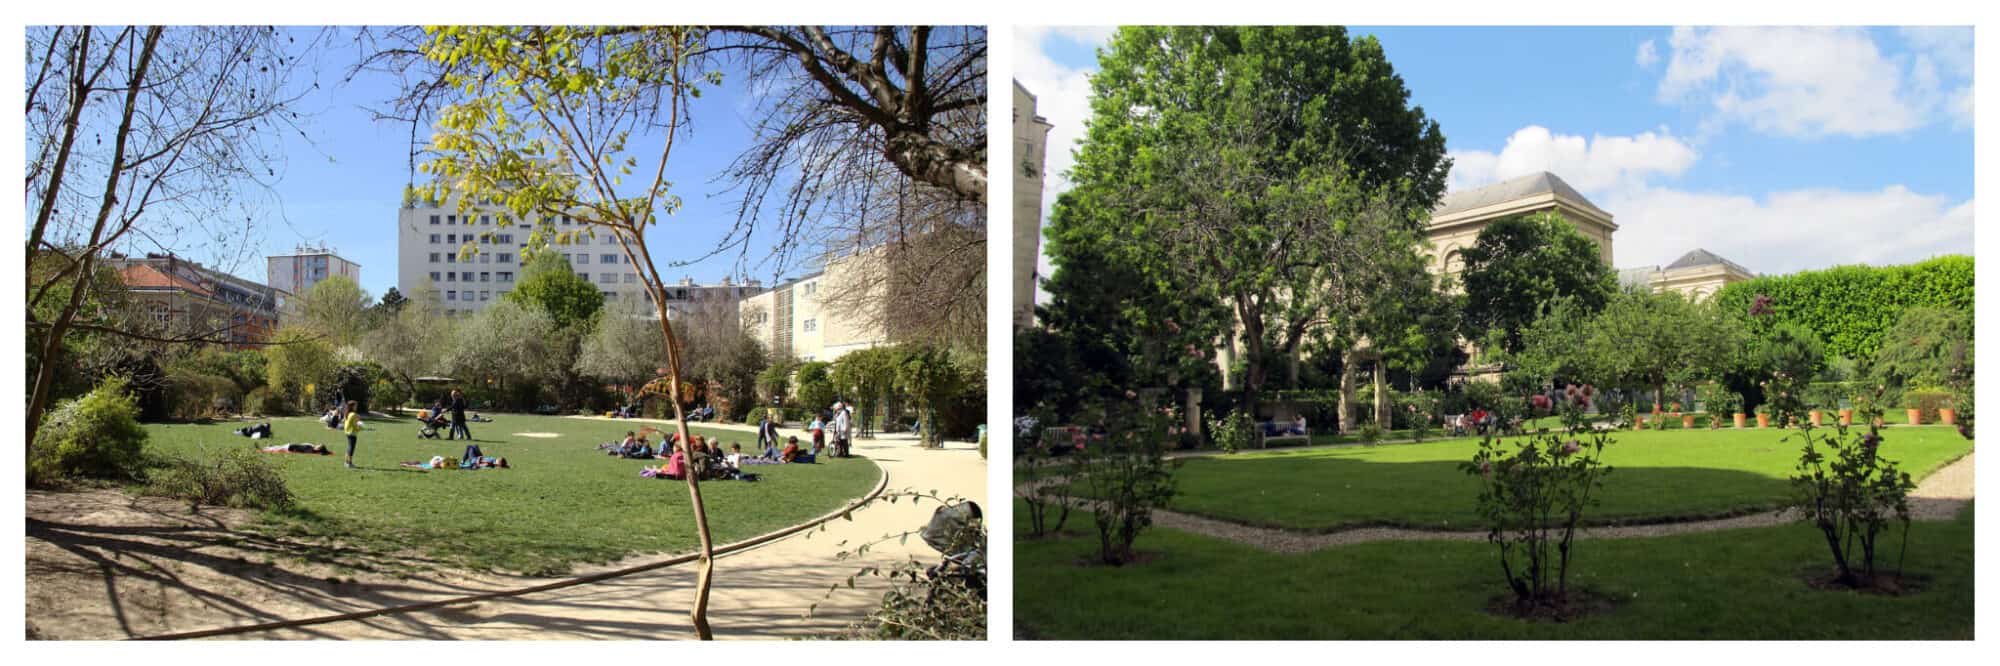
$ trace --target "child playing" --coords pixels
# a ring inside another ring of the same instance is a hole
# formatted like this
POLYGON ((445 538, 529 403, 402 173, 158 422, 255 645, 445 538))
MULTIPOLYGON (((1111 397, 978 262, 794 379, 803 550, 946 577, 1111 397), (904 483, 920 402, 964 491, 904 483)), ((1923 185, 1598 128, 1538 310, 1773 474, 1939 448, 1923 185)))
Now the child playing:
POLYGON ((358 401, 348 401, 345 406, 346 414, 342 429, 346 435, 348 446, 345 466, 349 469, 355 469, 353 459, 357 443, 357 435, 361 428, 361 423, 357 412, 358 408, 358 401))

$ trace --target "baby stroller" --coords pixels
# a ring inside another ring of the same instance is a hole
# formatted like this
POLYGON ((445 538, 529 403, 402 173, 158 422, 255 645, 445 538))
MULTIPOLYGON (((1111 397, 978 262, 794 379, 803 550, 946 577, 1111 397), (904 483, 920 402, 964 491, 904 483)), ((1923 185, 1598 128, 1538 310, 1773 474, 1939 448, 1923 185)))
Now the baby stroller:
POLYGON ((977 503, 969 500, 938 508, 920 534, 925 543, 945 556, 942 562, 926 569, 926 575, 933 583, 927 602, 935 597, 938 586, 946 584, 960 585, 977 594, 980 599, 986 599, 986 565, 984 552, 986 533, 982 521, 982 512, 977 503))
POLYGON ((419 414, 420 424, 419 437, 427 439, 439 439, 441 429, 449 427, 449 422, 441 412, 432 412, 428 410, 419 414))

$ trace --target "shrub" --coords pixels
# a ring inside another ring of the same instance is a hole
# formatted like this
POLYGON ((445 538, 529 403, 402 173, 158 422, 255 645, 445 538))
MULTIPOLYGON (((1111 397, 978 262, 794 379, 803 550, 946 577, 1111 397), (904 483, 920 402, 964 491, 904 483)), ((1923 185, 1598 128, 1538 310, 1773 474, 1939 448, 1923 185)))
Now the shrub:
POLYGON ((1499 548, 1501 568, 1515 597, 1516 609, 1552 608, 1563 612, 1567 602, 1567 572, 1572 560, 1575 531, 1587 508, 1597 503, 1592 494, 1602 486, 1602 477, 1612 470, 1599 461, 1604 448, 1613 441, 1608 432, 1591 429, 1583 411, 1593 389, 1587 386, 1567 388, 1561 404, 1551 406, 1562 414, 1564 425, 1562 432, 1539 431, 1518 439, 1518 446, 1505 446, 1501 437, 1488 433, 1470 462, 1460 464, 1462 471, 1481 480, 1476 509, 1489 529, 1488 540, 1499 548))
POLYGON ((1969 256, 1946 256, 1918 263, 1887 267, 1847 266, 1775 276, 1768 276, 1726 285, 1711 300, 1726 311, 1745 312, 1759 295, 1768 297, 1772 314, 1768 322, 1752 321, 1752 332, 1762 334, 1768 327, 1784 323, 1800 324, 1812 330, 1831 354, 1853 359, 1874 359, 1892 330, 1909 307, 1933 307, 1970 313, 1974 307, 1974 259, 1969 256))
MULTIPOLYGON (((1102 446, 1086 449, 1076 461, 1076 475, 1083 485, 1099 536, 1099 560, 1105 564, 1120 565, 1133 561, 1136 554, 1131 547, 1141 531, 1150 525, 1153 510, 1166 506, 1175 493, 1173 475, 1179 463, 1164 456, 1164 444, 1175 435, 1171 410, 1150 410, 1134 402, 1126 404, 1111 404, 1104 407, 1108 434, 1102 446)), ((1136 397, 1127 392, 1127 401, 1136 397)))
MULTIPOLYGON (((890 535, 837 554, 840 559, 867 554, 874 546, 892 539, 905 540, 913 534, 921 534, 927 542, 944 541, 948 550, 961 554, 953 560, 928 567, 911 557, 891 567, 864 566, 846 580, 848 589, 862 576, 886 578, 890 586, 877 607, 862 620, 846 628, 834 638, 869 640, 984 640, 987 635, 987 588, 983 546, 989 537, 982 519, 955 521, 957 529, 941 534, 933 529, 940 526, 936 516, 965 507, 959 499, 906 491, 887 495, 891 502, 906 498, 914 504, 931 499, 953 508, 941 509, 925 529, 890 535), (960 544, 979 544, 977 551, 960 544)), ((843 586, 835 585, 827 593, 829 597, 843 586)))
POLYGON ((245 409, 252 414, 264 416, 283 416, 293 414, 293 402, 285 398, 280 392, 267 387, 259 387, 252 390, 247 394, 244 401, 245 409))
MULTIPOLYGON (((1784 439, 1802 441, 1801 457, 1792 479, 1793 491, 1791 506, 1803 520, 1816 526, 1824 536, 1837 571, 1837 581, 1851 587, 1871 586, 1875 583, 1878 538, 1892 519, 1903 523, 1905 545, 1910 524, 1908 493, 1916 487, 1908 474, 1899 470, 1896 463, 1878 454, 1882 438, 1873 426, 1850 437, 1847 427, 1838 427, 1831 435, 1817 435, 1809 422, 1800 422, 1797 431, 1784 439)), ((1880 412, 1872 407, 1860 415, 1864 423, 1871 422, 1880 412)))
POLYGON ((1074 470, 1069 458, 1051 455, 1049 446, 1027 446, 1017 454, 1016 496, 1022 500, 1030 520, 1030 535, 1037 538, 1059 532, 1066 523, 1071 508, 1068 482, 1074 470), (1050 519, 1053 512, 1053 524, 1050 519))
POLYGON ((203 505, 224 506, 235 508, 282 508, 292 504, 293 497, 278 466, 264 455, 253 449, 231 448, 220 455, 205 459, 173 456, 150 475, 147 491, 151 494, 189 501, 191 510, 203 505))
POLYGON ((1262 434, 1259 430, 1259 425, 1242 411, 1231 411, 1221 420, 1212 420, 1209 426, 1218 448, 1226 453, 1234 453, 1248 448, 1259 440, 1262 434))
POLYGON ((1378 443, 1384 437, 1384 432, 1376 421, 1370 420, 1361 425, 1358 431, 1358 436, 1361 442, 1368 445, 1373 445, 1378 443))
POLYGON ((57 404, 44 418, 30 448, 27 470, 30 485, 38 485, 74 477, 109 479, 131 479, 137 477, 144 464, 142 453, 148 435, 139 424, 137 400, 128 393, 129 382, 121 376, 112 376, 83 396, 57 404))
POLYGON ((1927 419, 1935 419, 1939 408, 1950 408, 1954 401, 1951 391, 1937 389, 1920 389, 1905 391, 1902 396, 1902 402, 1906 408, 1920 410, 1927 419))
POLYGON ((169 415, 171 419, 184 421, 205 418, 219 414, 227 414, 237 403, 237 384, 227 377, 197 372, 175 372, 169 374, 167 393, 169 400, 169 415))

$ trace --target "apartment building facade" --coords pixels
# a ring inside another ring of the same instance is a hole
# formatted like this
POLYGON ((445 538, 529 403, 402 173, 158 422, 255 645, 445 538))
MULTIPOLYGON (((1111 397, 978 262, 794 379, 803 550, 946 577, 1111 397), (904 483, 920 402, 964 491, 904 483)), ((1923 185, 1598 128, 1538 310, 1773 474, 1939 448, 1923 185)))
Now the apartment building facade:
POLYGON ((150 253, 142 257, 112 255, 105 263, 117 272, 136 305, 155 323, 171 334, 200 336, 227 340, 229 350, 240 350, 269 341, 280 325, 281 292, 269 286, 235 276, 171 254, 150 253))

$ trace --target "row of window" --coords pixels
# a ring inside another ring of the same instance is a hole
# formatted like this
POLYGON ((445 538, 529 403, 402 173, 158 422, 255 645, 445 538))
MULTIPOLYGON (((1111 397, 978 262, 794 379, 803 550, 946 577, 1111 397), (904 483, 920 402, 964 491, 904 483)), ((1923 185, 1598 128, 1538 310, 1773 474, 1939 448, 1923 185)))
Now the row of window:
MULTIPOLYGON (((513 264, 514 255, 509 252, 501 252, 497 253, 483 254, 478 255, 478 263, 485 264, 495 263, 504 264, 513 264)), ((433 264, 442 262, 448 264, 461 263, 457 261, 458 252, 449 252, 443 253, 433 252, 429 253, 428 262, 433 264)), ((474 263, 469 257, 465 263, 474 263)))
POLYGON ((469 233, 462 236, 458 234, 440 234, 434 233, 429 235, 429 242, 433 244, 446 243, 457 244, 479 242, 498 244, 514 244, 514 235, 510 233, 492 234, 482 234, 476 239, 475 235, 469 233))
MULTIPOLYGON (((460 292, 455 290, 446 290, 445 295, 445 301, 457 301, 462 300, 471 303, 474 299, 475 292, 468 290, 463 292, 464 298, 459 298, 460 292)), ((490 300, 492 293, 489 289, 477 292, 477 301, 484 302, 490 300)), ((503 296, 509 291, 503 290, 499 293, 503 296)))
MULTIPOLYGON (((430 272, 429 277, 433 283, 444 282, 474 282, 475 273, 470 271, 464 272, 430 272)), ((510 283, 514 281, 514 272, 488 272, 482 271, 477 273, 477 282, 496 282, 510 283)))

